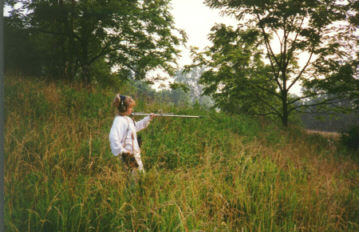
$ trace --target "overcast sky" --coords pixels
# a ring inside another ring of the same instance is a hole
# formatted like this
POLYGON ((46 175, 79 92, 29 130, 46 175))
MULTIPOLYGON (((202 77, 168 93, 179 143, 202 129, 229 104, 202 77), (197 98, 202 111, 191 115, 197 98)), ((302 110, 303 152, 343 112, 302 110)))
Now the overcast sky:
POLYGON ((171 4, 172 8, 171 12, 175 19, 176 27, 182 29, 186 31, 188 37, 187 48, 183 48, 182 57, 179 61, 180 66, 191 63, 189 51, 189 46, 195 46, 201 49, 211 44, 207 38, 211 28, 217 23, 225 23, 230 25, 234 25, 236 24, 234 19, 227 16, 220 16, 219 10, 215 10, 208 7, 203 4, 203 0, 172 0, 171 4))

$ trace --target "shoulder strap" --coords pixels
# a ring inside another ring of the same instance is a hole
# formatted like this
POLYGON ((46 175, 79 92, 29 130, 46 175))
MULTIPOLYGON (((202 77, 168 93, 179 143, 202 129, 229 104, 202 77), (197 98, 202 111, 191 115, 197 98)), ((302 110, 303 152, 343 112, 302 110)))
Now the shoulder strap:
MULTIPOLYGON (((130 124, 128 123, 130 123, 127 117, 125 117, 125 118, 127 122, 127 126, 126 137, 128 133, 129 132, 130 124)), ((132 143, 132 147, 133 153, 135 151, 134 148, 134 136, 132 132, 131 134, 132 143)), ((133 119, 132 120, 133 122, 133 119)))
POLYGON ((125 116, 120 116, 122 117, 127 121, 127 127, 125 135, 122 139, 121 142, 123 144, 128 134, 129 130, 129 126, 127 118, 124 117, 125 116))

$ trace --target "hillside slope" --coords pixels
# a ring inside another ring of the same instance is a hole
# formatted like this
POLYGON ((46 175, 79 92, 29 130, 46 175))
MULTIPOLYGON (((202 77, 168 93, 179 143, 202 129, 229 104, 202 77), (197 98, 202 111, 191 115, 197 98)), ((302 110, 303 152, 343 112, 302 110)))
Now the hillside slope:
POLYGON ((111 104, 116 88, 85 88, 80 85, 17 77, 6 78, 5 93, 5 213, 6 231, 174 231, 359 231, 359 161, 349 152, 342 149, 336 142, 318 135, 308 135, 298 127, 285 131, 272 124, 242 116, 231 116, 208 111, 194 107, 176 106, 154 96, 145 98, 133 87, 127 85, 119 86, 117 91, 135 96, 138 111, 154 112, 161 108, 165 112, 202 115, 202 119, 157 118, 141 134, 143 138, 143 161, 147 170, 136 185, 129 185, 116 157, 112 156, 109 148, 108 135, 114 115, 111 104))

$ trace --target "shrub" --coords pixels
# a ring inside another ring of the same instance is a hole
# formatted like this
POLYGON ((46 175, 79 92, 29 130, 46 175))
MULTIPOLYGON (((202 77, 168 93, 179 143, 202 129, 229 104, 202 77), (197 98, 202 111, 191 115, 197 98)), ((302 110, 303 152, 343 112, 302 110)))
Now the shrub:
POLYGON ((347 133, 342 133, 341 138, 342 143, 346 146, 352 149, 357 150, 359 149, 359 125, 355 125, 350 128, 347 133))

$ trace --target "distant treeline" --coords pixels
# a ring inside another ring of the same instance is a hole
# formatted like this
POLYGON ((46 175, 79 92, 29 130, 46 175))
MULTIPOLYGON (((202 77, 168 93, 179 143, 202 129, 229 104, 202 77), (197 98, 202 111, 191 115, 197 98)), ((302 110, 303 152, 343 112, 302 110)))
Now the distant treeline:
MULTIPOLYGON (((313 99, 304 103, 308 106, 307 110, 302 112, 299 116, 303 126, 307 129, 318 130, 323 131, 342 132, 346 132, 354 126, 359 125, 359 111, 356 107, 355 102, 350 100, 344 100, 338 101, 334 104, 329 105, 321 105, 322 99, 323 97, 319 96, 317 99, 313 99)), ((336 97, 331 95, 331 99, 336 97)))
POLYGON ((348 131, 352 126, 357 125, 359 124, 359 112, 351 112, 353 113, 345 114, 344 113, 332 114, 320 113, 316 114, 308 113, 301 115, 301 119, 304 127, 308 129, 324 131, 343 132, 348 131))

